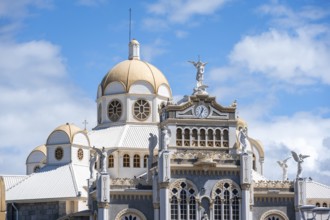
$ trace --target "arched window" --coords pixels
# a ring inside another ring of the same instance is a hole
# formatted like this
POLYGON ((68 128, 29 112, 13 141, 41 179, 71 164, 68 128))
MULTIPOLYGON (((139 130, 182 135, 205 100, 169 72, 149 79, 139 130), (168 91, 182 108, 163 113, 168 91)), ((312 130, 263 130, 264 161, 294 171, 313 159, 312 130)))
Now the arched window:
POLYGON ((174 220, 180 219, 181 220, 195 220, 197 219, 196 204, 196 191, 193 186, 184 180, 180 180, 173 183, 171 190, 171 198, 170 202, 171 212, 171 219, 174 220))
POLYGON ((34 167, 34 171, 32 172, 38 172, 40 170, 40 166, 38 165, 34 167))
POLYGON ((143 167, 146 168, 147 167, 148 161, 148 155, 146 155, 144 156, 143 167))
POLYGON ((209 129, 207 135, 208 138, 207 145, 209 147, 215 146, 213 144, 213 138, 214 138, 213 134, 213 130, 209 129))
POLYGON ((206 136, 205 131, 206 130, 202 129, 200 131, 200 146, 206 146, 206 136))
POLYGON ((192 146, 198 146, 198 133, 197 129, 193 129, 192 132, 192 146))
POLYGON ((239 220, 240 218, 240 199, 239 201, 240 195, 239 186, 236 184, 231 180, 223 180, 218 182, 217 182, 215 186, 212 191, 212 195, 214 199, 213 207, 214 217, 215 220, 239 220))
POLYGON ((323 206, 324 207, 328 207, 327 204, 328 203, 323 203, 322 207, 323 206))
POLYGON ((136 154, 135 153, 133 160, 133 167, 135 168, 139 168, 140 166, 140 156, 136 154))
POLYGON ((182 146, 182 129, 180 128, 178 128, 176 132, 176 142, 177 146, 182 146))
MULTIPOLYGON (((217 219, 221 219, 222 207, 221 200, 220 196, 216 196, 215 198, 214 207, 214 218, 217 219)), ((219 194, 221 192, 220 190, 219 194)))
POLYGON ((190 130, 189 129, 185 129, 184 132, 184 146, 190 146, 190 130))
POLYGON ((130 156, 127 154, 126 153, 123 157, 123 167, 130 167, 130 156))
POLYGON ((109 155, 108 158, 108 168, 113 168, 114 166, 114 156, 113 155, 109 155))
POLYGON ((320 207, 320 203, 317 202, 316 205, 316 207, 320 207))
POLYGON ((223 147, 228 147, 229 145, 228 141, 229 143, 229 139, 228 130, 226 129, 227 130, 223 130, 223 147))
POLYGON ((221 147, 221 132, 218 128, 215 133, 215 146, 217 147, 221 147))

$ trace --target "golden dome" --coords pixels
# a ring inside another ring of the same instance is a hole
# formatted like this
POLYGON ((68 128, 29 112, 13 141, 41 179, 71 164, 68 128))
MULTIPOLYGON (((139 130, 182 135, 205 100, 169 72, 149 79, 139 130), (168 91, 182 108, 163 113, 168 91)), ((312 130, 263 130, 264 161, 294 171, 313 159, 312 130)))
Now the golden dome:
POLYGON ((152 87, 156 95, 161 85, 165 85, 170 92, 170 87, 168 82, 166 78, 160 70, 154 66, 147 62, 140 60, 140 43, 134 39, 129 42, 129 53, 128 60, 123 61, 114 66, 110 71, 106 74, 101 83, 102 94, 99 95, 104 95, 107 87, 110 83, 117 82, 121 83, 124 87, 125 91, 128 93, 132 85, 137 82, 140 81, 149 83, 152 87))
POLYGON ((30 154, 30 155, 34 152, 40 151, 41 152, 45 155, 47 154, 46 147, 44 144, 39 146, 35 148, 34 148, 30 154))
POLYGON ((150 84, 153 88, 155 93, 157 94, 158 90, 161 85, 165 85, 170 89, 169 83, 166 78, 159 69, 151 64, 141 60, 137 59, 133 59, 127 60, 121 62, 115 66, 106 74, 101 83, 102 89, 102 94, 104 94, 106 88, 110 83, 114 82, 118 82, 122 83, 125 88, 126 92, 129 92, 131 85, 138 81, 144 81, 150 84))
POLYGON ((49 141, 50 136, 51 138, 53 134, 58 131, 62 131, 62 132, 66 133, 70 141, 70 143, 72 143, 74 135, 78 133, 78 132, 85 131, 73 124, 66 123, 66 124, 60 126, 55 129, 54 130, 49 136, 47 140, 47 145, 49 141))

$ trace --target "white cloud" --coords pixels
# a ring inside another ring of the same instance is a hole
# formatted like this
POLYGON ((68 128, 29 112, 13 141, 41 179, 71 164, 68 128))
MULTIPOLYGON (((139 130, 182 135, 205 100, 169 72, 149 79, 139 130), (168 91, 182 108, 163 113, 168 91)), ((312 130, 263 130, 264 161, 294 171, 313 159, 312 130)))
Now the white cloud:
POLYGON ((228 1, 226 0, 210 0, 206 1, 194 0, 161 0, 156 3, 149 5, 148 10, 152 13, 156 15, 160 15, 166 17, 166 21, 167 20, 174 23, 184 23, 188 22, 190 18, 196 15, 208 15, 212 14, 220 8, 228 1))
POLYGON ((2 140, 0 144, 0 165, 2 173, 23 173, 25 169, 24 161, 32 149, 40 144, 44 144, 51 131, 61 124, 68 122, 74 122, 78 127, 83 127, 82 122, 85 118, 89 121, 90 128, 94 123, 94 102, 86 98, 82 92, 71 84, 68 78, 64 60, 57 46, 45 41, 34 41, 25 43, 5 42, 0 43, 0 75, 1 79, 0 88, 0 122, 0 139, 2 140))
POLYGON ((32 7, 43 8, 50 8, 54 5, 52 5, 52 0, 21 0, 17 1, 7 0, 1 0, 0 3, 0 18, 6 17, 5 18, 17 19, 21 19, 29 15, 28 8, 32 6, 32 7))
POLYGON ((167 43, 161 39, 157 39, 152 42, 148 44, 142 44, 141 47, 141 51, 142 59, 147 61, 150 62, 155 58, 167 52, 167 51, 168 50, 163 47, 167 45, 167 43))
POLYGON ((314 84, 320 82, 326 84, 330 84, 330 75, 328 72, 330 68, 330 46, 329 42, 330 36, 330 26, 325 24, 315 23, 319 19, 329 15, 329 13, 320 8, 312 7, 305 7, 302 11, 296 12, 284 6, 277 4, 260 6, 259 11, 272 16, 273 27, 269 31, 254 35, 248 35, 242 38, 234 47, 229 57, 231 65, 240 67, 247 70, 251 73, 259 73, 269 77, 273 80, 276 80, 291 84, 314 84))
MULTIPOLYGON (((329 138, 330 140, 330 135, 328 131, 330 130, 330 119, 323 116, 315 112, 297 112, 291 117, 285 116, 275 117, 270 121, 265 121, 252 119, 249 121, 249 135, 254 138, 261 140, 263 144, 266 156, 265 161, 265 170, 268 171, 272 170, 272 173, 264 173, 267 177, 272 179, 281 177, 281 169, 279 166, 274 171, 274 166, 277 166, 276 161, 284 159, 288 156, 291 156, 290 150, 292 150, 298 153, 310 155, 310 157, 304 160, 303 167, 304 171, 303 176, 310 176, 315 179, 324 183, 329 182, 330 178, 328 167, 325 169, 321 167, 329 162, 330 156, 328 153, 330 149, 329 138)), ((289 165, 289 177, 292 179, 296 176, 297 166, 293 159, 291 159, 289 165)), ((250 108, 245 108, 241 111, 243 117, 250 118, 250 108)))
POLYGON ((294 84, 309 84, 317 82, 319 80, 324 83, 330 84, 330 76, 328 72, 330 68, 330 63, 327 61, 330 60, 330 47, 327 42, 316 39, 318 36, 314 38, 305 35, 309 34, 299 33, 295 36, 293 36, 288 33, 273 29, 259 35, 244 37, 240 42, 236 44, 230 55, 230 58, 232 65, 237 65, 247 69, 251 72, 258 72, 266 75, 274 79, 283 81, 294 84))

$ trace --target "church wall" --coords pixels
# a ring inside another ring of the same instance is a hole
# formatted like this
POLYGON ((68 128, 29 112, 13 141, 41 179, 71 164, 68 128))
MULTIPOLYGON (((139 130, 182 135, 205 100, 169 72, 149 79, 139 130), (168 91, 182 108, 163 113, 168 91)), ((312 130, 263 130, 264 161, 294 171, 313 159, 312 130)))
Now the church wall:
POLYGON ((72 163, 74 164, 86 166, 89 166, 89 161, 90 157, 89 152, 89 147, 74 146, 73 145, 71 149, 72 153, 72 163), (78 150, 81 149, 83 150, 83 156, 81 160, 78 157, 78 150))
POLYGON ((115 164, 118 166, 112 169, 114 170, 118 170, 118 171, 117 175, 115 175, 112 177, 119 178, 133 178, 135 175, 136 177, 138 176, 146 172, 147 172, 147 168, 144 168, 143 165, 144 165, 143 162, 144 156, 148 154, 148 152, 144 152, 120 151, 116 157, 115 160, 115 164), (123 157, 126 153, 127 154, 130 156, 130 167, 123 167, 123 157), (134 167, 134 155, 139 155, 140 157, 140 167, 134 167))
POLYGON ((283 212, 287 214, 287 216, 290 220, 294 220, 295 218, 295 211, 294 202, 293 198, 276 198, 267 197, 263 198, 254 198, 253 215, 253 219, 258 220, 260 220, 261 216, 266 212, 270 210, 278 210, 283 212))
POLYGON ((124 195, 120 196, 114 195, 116 196, 111 196, 110 201, 110 218, 108 219, 115 219, 118 213, 124 209, 128 208, 132 209, 136 209, 140 211, 145 215, 147 219, 153 219, 154 217, 152 200, 152 196, 145 196, 135 195, 137 196, 129 195, 124 195))
POLYGON ((57 164, 61 164, 71 162, 71 146, 68 144, 61 144, 63 145, 58 144, 60 145, 55 145, 49 146, 48 144, 47 149, 47 164, 51 164, 52 165, 57 164), (61 160, 57 160, 55 157, 55 151, 57 147, 61 147, 63 150, 63 157, 61 160))
MULTIPOLYGON (((23 220, 49 220, 56 219, 64 215, 65 215, 65 201, 64 203, 58 202, 45 202, 43 203, 15 203, 15 205, 18 210, 18 219, 23 220)), ((7 204, 7 218, 8 220, 12 220, 16 219, 16 212, 14 208, 13 208, 11 204, 7 204)))

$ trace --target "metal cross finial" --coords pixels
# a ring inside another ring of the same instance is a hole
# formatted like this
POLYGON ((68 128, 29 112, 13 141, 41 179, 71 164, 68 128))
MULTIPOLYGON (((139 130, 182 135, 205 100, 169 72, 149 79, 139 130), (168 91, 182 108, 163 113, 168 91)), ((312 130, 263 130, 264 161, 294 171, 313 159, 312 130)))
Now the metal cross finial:
POLYGON ((86 119, 82 122, 84 125, 84 130, 86 130, 86 127, 88 123, 86 119))

